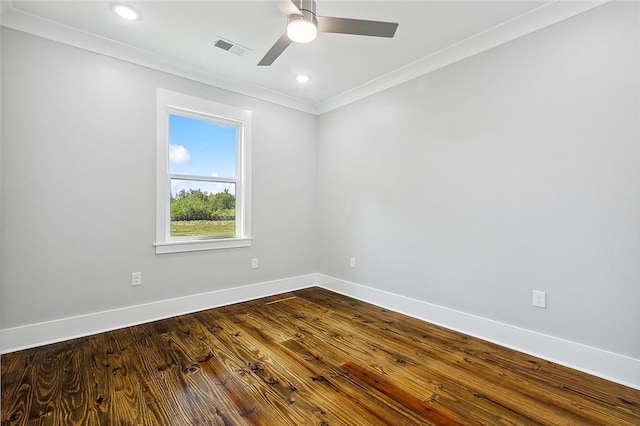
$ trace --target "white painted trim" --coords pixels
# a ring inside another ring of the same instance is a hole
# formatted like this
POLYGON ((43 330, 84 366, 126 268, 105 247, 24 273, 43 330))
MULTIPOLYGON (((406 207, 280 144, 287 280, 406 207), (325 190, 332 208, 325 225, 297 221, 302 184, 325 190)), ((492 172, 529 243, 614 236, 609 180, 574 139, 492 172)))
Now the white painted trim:
POLYGON ((156 254, 163 254, 178 253, 200 251, 224 249, 250 247, 252 242, 252 238, 225 238, 215 239, 191 240, 180 241, 178 240, 173 240, 165 242, 158 242, 154 243, 156 254))
POLYGON ((317 277, 315 273, 300 276, 231 288, 143 304, 105 311, 0 330, 0 353, 6 353, 117 329, 150 322, 175 316, 254 299, 308 287, 315 286, 317 277))
POLYGON ((640 360, 619 354, 529 330, 422 301, 318 273, 317 283, 321 287, 339 293, 401 313, 513 349, 596 376, 640 390, 640 360))
POLYGON ((529 12, 475 35, 371 81, 322 102, 315 103, 261 87, 252 85, 234 78, 213 74, 208 70, 194 66, 186 66, 180 61, 141 49, 17 10, 11 6, 3 7, 1 25, 10 28, 45 38, 113 58, 154 69, 290 108, 313 114, 320 115, 449 65, 456 62, 567 19, 607 3, 613 0, 575 1, 553 0, 529 12))
POLYGON ((169 90, 157 88, 157 112, 156 217, 156 254, 161 254, 231 248, 248 247, 252 245, 251 230, 251 188, 252 112, 231 106, 169 90), (180 175, 180 178, 214 182, 231 182, 235 184, 236 207, 236 236, 229 238, 174 238, 170 236, 170 208, 171 180, 175 175, 169 173, 169 116, 172 112, 195 118, 224 122, 237 126, 236 143, 236 177, 232 178, 180 175))
POLYGON ((0 353, 6 353, 172 317, 180 315, 318 285, 332 291, 482 339, 640 390, 640 360, 600 349, 455 310, 344 280, 321 274, 309 274, 301 276, 237 287, 84 315, 0 330, 0 353))
POLYGON ((315 114, 316 108, 314 104, 273 90, 250 84, 232 77, 228 77, 213 73, 209 70, 191 65, 187 66, 181 61, 129 45, 85 31, 36 16, 16 9, 2 0, 3 7, 0 25, 9 28, 65 44, 98 54, 174 75, 248 96, 301 111, 315 114))
POLYGON ((490 49, 567 19, 607 3, 613 0, 595 1, 564 1, 554 0, 522 15, 500 24, 452 45, 378 78, 363 84, 348 91, 316 105, 316 114, 320 115, 411 80, 490 49))

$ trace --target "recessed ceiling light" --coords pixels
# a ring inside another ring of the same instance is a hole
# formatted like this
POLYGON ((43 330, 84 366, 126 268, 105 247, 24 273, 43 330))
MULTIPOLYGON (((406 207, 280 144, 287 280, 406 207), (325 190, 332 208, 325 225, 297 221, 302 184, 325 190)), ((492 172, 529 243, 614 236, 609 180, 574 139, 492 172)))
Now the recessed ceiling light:
POLYGON ((296 80, 300 83, 306 83, 310 80, 310 76, 304 74, 300 74, 295 76, 296 80))
POLYGON ((123 19, 131 21, 137 20, 140 18, 140 14, 132 8, 128 6, 120 4, 113 5, 113 11, 119 16, 123 19))

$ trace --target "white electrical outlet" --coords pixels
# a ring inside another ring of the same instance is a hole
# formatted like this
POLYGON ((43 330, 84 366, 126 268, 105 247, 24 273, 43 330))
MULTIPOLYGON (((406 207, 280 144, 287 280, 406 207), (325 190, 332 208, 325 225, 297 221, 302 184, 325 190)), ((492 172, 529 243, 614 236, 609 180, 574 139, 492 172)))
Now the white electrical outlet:
POLYGON ((533 306, 541 308, 546 308, 546 292, 533 290, 533 306))
POLYGON ((141 272, 133 272, 131 276, 131 285, 133 286, 137 286, 142 285, 142 276, 141 272))
POLYGON ((351 268, 355 268, 356 266, 356 259, 355 257, 351 257, 350 260, 350 266, 351 268))
POLYGON ((252 261, 251 265, 252 269, 257 269, 258 267, 258 258, 252 258, 252 261))

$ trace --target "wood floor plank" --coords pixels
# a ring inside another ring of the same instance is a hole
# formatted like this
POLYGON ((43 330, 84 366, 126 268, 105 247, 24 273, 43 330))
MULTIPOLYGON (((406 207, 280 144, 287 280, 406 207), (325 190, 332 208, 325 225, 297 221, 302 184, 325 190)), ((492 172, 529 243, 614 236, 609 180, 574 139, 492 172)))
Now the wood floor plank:
MULTIPOLYGON (((344 373, 337 367, 328 369, 324 366, 307 362, 313 357, 305 357, 299 347, 293 346, 291 340, 277 343, 268 335, 260 332, 258 324, 250 325, 246 322, 252 317, 248 315, 242 322, 242 327, 249 336, 254 338, 256 343, 262 343, 266 351, 272 354, 273 359, 287 360, 286 365, 282 365, 282 369, 289 370, 286 366, 296 366, 296 372, 292 375, 297 378, 296 387, 304 394, 307 389, 306 396, 317 407, 312 411, 326 414, 323 422, 331 423, 329 419, 334 416, 341 424, 359 424, 368 425, 384 423, 384 419, 392 415, 399 420, 403 419, 410 424, 420 420, 408 418, 405 413, 385 405, 368 395, 364 399, 360 389, 356 389, 353 382, 347 379, 344 373)), ((291 375, 291 371, 286 372, 291 375)))
MULTIPOLYGON (((323 340, 336 348, 339 352, 333 353, 325 347, 322 355, 326 358, 333 355, 335 359, 350 359, 354 361, 365 362, 371 367, 383 371, 393 366, 397 361, 398 357, 393 357, 389 364, 384 364, 384 359, 372 343, 364 344, 358 338, 356 333, 350 334, 349 326, 345 329, 338 323, 334 322, 330 324, 326 321, 327 311, 322 318, 317 317, 307 318, 294 307, 290 306, 281 308, 289 311, 291 322, 297 321, 303 324, 306 330, 315 330, 321 333, 327 333, 334 338, 323 340), (346 347, 347 351, 340 353, 344 350, 339 347, 346 347)), ((438 407, 440 411, 447 408, 443 404, 447 405, 446 401, 449 400, 449 414, 452 420, 457 418, 453 413, 467 413, 459 419, 468 423, 475 417, 468 413, 478 411, 481 404, 476 397, 469 399, 453 395, 449 395, 440 387, 438 393, 442 398, 434 398, 432 392, 425 393, 425 389, 430 389, 432 384, 413 374, 403 374, 403 386, 411 390, 417 395, 421 395, 425 399, 429 399, 431 404, 438 407), (469 411, 466 405, 474 405, 473 410, 469 411), (459 402, 464 400, 465 404, 459 402)), ((520 416, 516 413, 501 412, 502 418, 507 420, 520 416)), ((467 393, 479 395, 465 386, 459 386, 467 393)), ((422 372, 423 378, 428 378, 431 372, 422 372)), ((456 380, 449 379, 448 384, 457 384, 456 380)), ((306 340, 312 340, 314 335, 310 334, 306 340)), ((490 407, 495 411, 498 407, 494 404, 490 407)), ((314 345, 319 342, 315 341, 314 345)))
POLYGON ((193 396, 198 392, 204 392, 201 388, 189 388, 189 384, 194 385, 193 381, 190 377, 192 373, 189 363, 185 361, 180 348, 174 344, 173 330, 163 321, 145 325, 145 333, 137 338, 142 344, 136 345, 142 349, 138 352, 141 370, 145 372, 144 377, 140 382, 144 384, 146 405, 152 407, 158 422, 153 424, 175 424, 179 425, 204 424, 204 419, 209 420, 214 424, 220 423, 220 415, 218 401, 212 399, 208 409, 203 410, 199 399, 193 396))
POLYGON ((41 425, 53 425, 60 424, 63 419, 62 405, 57 409, 56 402, 62 400, 62 376, 64 364, 66 359, 70 354, 69 347, 72 342, 65 342, 60 345, 50 345, 46 347, 44 354, 44 358, 38 365, 37 377, 34 388, 35 392, 35 400, 32 404, 29 414, 29 418, 30 422, 37 419, 41 425))
POLYGON ((8 371, 15 372, 5 379, 5 375, 2 375, 1 401, 2 415, 0 419, 3 423, 6 421, 14 425, 26 425, 28 421, 30 409, 33 401, 35 391, 34 387, 37 371, 32 366, 38 364, 43 355, 42 351, 30 351, 21 357, 6 357, 2 358, 2 369, 8 371))
POLYGON ((2 386, 0 424, 5 425, 345 425, 428 425, 457 424, 514 425, 533 424, 556 425, 640 425, 640 395, 639 391, 332 292, 314 287, 23 351, 2 355, 2 386))
MULTIPOLYGON (((353 382, 341 367, 345 360, 345 357, 351 357, 349 351, 345 352, 332 344, 332 339, 325 339, 323 335, 323 331, 315 330, 321 337, 316 339, 312 333, 313 325, 303 330, 307 333, 305 338, 297 332, 304 328, 289 329, 289 336, 301 339, 300 343, 294 340, 290 340, 283 342, 284 346, 293 349, 296 354, 303 355, 303 358, 320 366, 326 376, 337 377, 348 382, 351 387, 357 386, 361 387, 363 386, 353 382), (313 342, 315 355, 304 346, 305 342, 313 342), (334 351, 337 351, 337 356, 331 357, 332 353, 335 355, 334 351)), ((303 323, 303 315, 297 315, 297 319, 293 318, 279 317, 277 306, 267 310, 265 307, 257 307, 253 312, 257 317, 255 324, 257 328, 262 323, 268 321, 277 322, 278 329, 286 330, 289 324, 303 323), (282 318, 283 322, 279 322, 278 318, 282 318)), ((376 409, 386 404, 379 399, 372 398, 372 402, 376 409)), ((425 388, 416 388, 415 391, 419 394, 425 393, 426 396, 432 396, 432 392, 425 392, 425 388)), ((393 401, 387 401, 386 405, 392 405, 385 408, 391 411, 395 409, 392 406, 398 405, 393 401)), ((408 415, 401 411, 396 410, 395 416, 399 417, 408 415)), ((333 337, 338 336, 334 332, 333 337)), ((372 396, 367 393, 367 396, 372 396)))
MULTIPOLYGON (((233 322, 242 326, 243 333, 234 333, 234 337, 245 341, 249 348, 261 345, 265 354, 269 354, 268 359, 273 360, 279 359, 288 362, 272 366, 280 370, 282 374, 288 378, 288 382, 292 383, 297 392, 295 393, 307 398, 309 402, 307 409, 316 416, 321 413, 322 417, 321 422, 330 423, 330 417, 341 418, 344 414, 349 415, 349 408, 346 404, 347 400, 334 401, 342 394, 346 393, 339 383, 335 383, 337 377, 322 376, 319 372, 295 357, 285 347, 281 347, 267 336, 261 334, 256 328, 252 327, 243 320, 236 319, 233 322), (322 398, 328 394, 329 398, 322 398)), ((368 414, 360 411, 355 418, 363 417, 363 424, 376 424, 377 417, 367 418, 368 414)), ((262 366, 266 358, 262 357, 258 360, 258 365, 262 366)), ((349 418, 343 418, 342 424, 348 423, 349 418)), ((226 317, 237 318, 234 314, 227 314, 226 317)), ((366 405, 363 410, 367 411, 366 405)), ((261 368, 256 371, 260 372, 261 368)))
MULTIPOLYGON (((475 376, 483 377, 485 386, 498 385, 498 390, 502 387, 507 388, 514 393, 510 399, 514 396, 535 393, 538 405, 543 404, 542 409, 550 406, 553 410, 566 411, 565 417, 572 418, 577 422, 584 422, 583 416, 587 413, 590 418, 601 422, 612 419, 616 419, 621 422, 631 422, 632 418, 624 414, 629 413, 625 407, 610 408, 606 406, 591 407, 593 400, 576 393, 558 392, 558 386, 553 386, 544 381, 528 380, 512 374, 507 370, 485 362, 481 359, 469 356, 467 352, 455 351, 443 351, 441 344, 448 341, 438 341, 438 350, 434 350, 432 338, 428 343, 406 337, 408 331, 423 335, 423 330, 413 330, 405 325, 401 331, 394 330, 394 326, 385 320, 381 327, 375 320, 352 321, 354 318, 346 317, 338 312, 327 311, 324 316, 339 316, 339 321, 335 324, 343 324, 350 323, 352 328, 358 329, 360 333, 364 333, 364 339, 373 339, 382 332, 385 336, 384 345, 378 345, 379 353, 383 354, 390 349, 395 349, 395 353, 387 353, 388 360, 401 359, 405 365, 417 364, 404 354, 407 350, 412 351, 414 355, 436 359, 445 363, 444 367, 451 365, 475 376)), ((429 371, 416 371, 416 373, 427 376, 429 371)), ((356 314, 357 318, 362 319, 364 315, 356 314)), ((476 394, 477 398, 482 390, 478 389, 476 394)), ((482 396, 486 396, 486 392, 482 392, 482 396)), ((413 320, 418 324, 423 322, 413 320)), ((465 380, 466 384, 471 381, 465 380)))
MULTIPOLYGON (((469 411, 460 401, 465 399, 451 393, 450 389, 455 386, 451 381, 447 381, 447 390, 442 384, 433 382, 427 378, 413 374, 405 375, 406 371, 400 375, 403 379, 403 386, 411 390, 417 395, 422 395, 427 399, 433 402, 440 397, 451 401, 451 409, 448 414, 452 420, 464 420, 466 424, 482 423, 481 419, 493 419, 492 424, 513 424, 509 419, 515 418, 515 424, 521 424, 523 419, 516 413, 510 413, 509 418, 501 417, 493 414, 491 409, 495 410, 495 405, 488 405, 482 416, 476 419, 476 413, 482 410, 482 401, 470 394, 473 408, 469 411)), ((301 353, 306 352, 306 357, 317 361, 326 360, 333 354, 331 347, 330 340, 317 340, 309 330, 299 326, 294 318, 282 317, 277 313, 269 312, 271 322, 277 317, 281 322, 277 323, 278 328, 286 329, 288 325, 292 327, 289 332, 297 338, 295 342, 291 340, 285 343, 290 345, 297 344, 296 352, 301 353), (309 346, 308 350, 305 346, 309 346)), ((374 362, 373 368, 380 368, 384 374, 384 368, 388 369, 399 362, 399 358, 393 358, 393 362, 383 367, 374 362)), ((339 353, 334 362, 340 366, 350 355, 346 353, 339 353)), ((380 361, 375 346, 371 344, 373 355, 368 360, 380 361)), ((458 395, 470 393, 467 387, 460 387, 463 392, 456 388, 458 395)), ((363 362, 362 357, 351 358, 363 362)), ((263 310, 256 311, 256 315, 260 315, 263 310)), ((439 407, 442 409, 447 407, 439 407)))
MULTIPOLYGON (((226 354, 229 357, 235 359, 235 367, 231 369, 230 374, 238 375, 244 383, 245 388, 251 390, 256 398, 254 406, 239 407, 239 413, 244 413, 248 416, 254 417, 264 424, 287 423, 306 424, 306 418, 301 414, 297 406, 284 409, 286 405, 291 405, 290 398, 291 390, 269 367, 270 362, 258 348, 246 348, 237 338, 240 333, 227 327, 221 328, 214 337, 222 347, 234 349, 226 354), (258 399, 269 401, 272 410, 264 409, 258 399), (278 414, 275 418, 272 413, 278 414)), ((243 399, 238 399, 238 404, 244 404, 243 399)))
MULTIPOLYGON (((617 393, 611 393, 606 381, 579 371, 574 370, 525 354, 513 351, 492 343, 473 338, 432 324, 425 330, 424 322, 363 302, 335 297, 335 293, 324 290, 318 292, 310 293, 308 299, 317 301, 321 304, 346 306, 355 311, 354 315, 362 319, 361 323, 372 327, 379 326, 379 331, 383 331, 387 340, 391 336, 386 332, 392 330, 398 336, 409 340, 417 346, 430 346, 438 352, 460 353, 476 362, 483 361, 487 364, 502 368, 499 373, 501 377, 507 373, 532 383, 538 383, 555 392, 561 392, 574 398, 585 397, 589 400, 602 402, 601 409, 613 408, 617 412, 629 413, 634 419, 640 408, 637 403, 637 390, 622 386, 617 393)), ((304 295, 305 290, 302 290, 300 296, 304 295)))
POLYGON ((86 346, 77 341, 73 341, 62 366, 61 389, 62 401, 59 412, 60 414, 57 421, 58 424, 79 424, 88 425, 96 423, 96 414, 94 410, 84 408, 89 407, 90 391, 90 387, 86 381, 86 372, 84 369, 85 350, 86 346))
POLYGON ((446 416, 441 412, 405 390, 376 373, 360 366, 352 361, 343 364, 342 367, 353 376, 367 385, 389 397, 400 401, 403 406, 423 417, 427 421, 434 424, 461 424, 446 416))

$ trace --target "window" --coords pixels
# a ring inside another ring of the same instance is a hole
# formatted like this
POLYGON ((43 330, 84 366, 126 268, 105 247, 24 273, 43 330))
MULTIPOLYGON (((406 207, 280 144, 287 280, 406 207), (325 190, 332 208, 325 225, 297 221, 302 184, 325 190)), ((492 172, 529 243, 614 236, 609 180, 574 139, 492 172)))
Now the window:
POLYGON ((251 112, 207 100, 161 89, 157 89, 158 110, 157 193, 156 254, 250 246, 250 180, 251 112))

